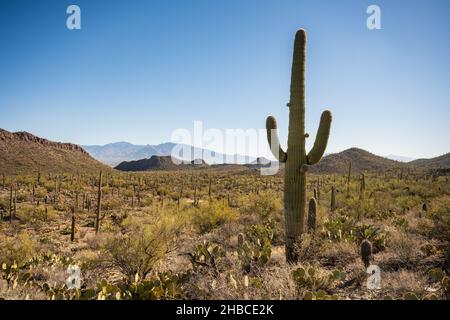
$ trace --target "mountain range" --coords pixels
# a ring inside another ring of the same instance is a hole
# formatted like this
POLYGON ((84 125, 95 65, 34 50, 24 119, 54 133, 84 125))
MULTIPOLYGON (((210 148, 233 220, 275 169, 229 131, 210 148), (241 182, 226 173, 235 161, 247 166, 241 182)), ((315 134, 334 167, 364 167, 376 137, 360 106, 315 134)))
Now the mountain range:
POLYGON ((169 156, 175 147, 179 148, 181 154, 176 156, 180 160, 191 161, 198 158, 202 158, 208 163, 222 164, 223 163, 233 163, 244 164, 255 160, 257 158, 240 155, 228 155, 219 153, 208 149, 204 149, 184 144, 166 143, 155 145, 136 145, 126 142, 117 142, 104 145, 86 145, 82 146, 91 156, 101 162, 112 166, 116 166, 125 161, 129 162, 144 159, 149 159, 153 156, 169 156))
MULTIPOLYGON (((181 165, 174 164, 170 156, 172 149, 178 145, 171 143, 166 143, 155 146, 137 146, 127 143, 118 143, 105 146, 94 146, 86 147, 90 152, 75 144, 55 142, 35 136, 27 132, 10 132, 0 129, 0 173, 7 175, 29 173, 38 171, 55 173, 87 171, 112 170, 111 167, 100 162, 115 157, 116 161, 126 153, 129 157, 141 157, 137 160, 123 161, 116 166, 116 170, 128 171, 169 170, 192 169, 197 168, 253 170, 268 166, 272 163, 264 158, 246 159, 242 156, 234 156, 234 160, 239 160, 243 165, 233 163, 211 164, 208 160, 202 161, 196 158, 200 165, 193 163, 192 159, 184 159, 181 165), (151 153, 158 153, 150 156, 151 153)), ((430 159, 419 159, 406 163, 393 160, 373 154, 362 149, 351 148, 341 152, 327 155, 317 164, 309 169, 311 173, 347 173, 348 165, 352 161, 352 172, 381 172, 395 168, 414 168, 426 170, 433 169, 450 169, 450 153, 430 159)), ((195 155, 214 154, 209 150, 197 149, 195 155)), ((194 151, 194 147, 183 145, 189 150, 194 151)), ((215 154, 216 158, 226 155, 215 154)), ((281 172, 284 164, 280 164, 281 172)))

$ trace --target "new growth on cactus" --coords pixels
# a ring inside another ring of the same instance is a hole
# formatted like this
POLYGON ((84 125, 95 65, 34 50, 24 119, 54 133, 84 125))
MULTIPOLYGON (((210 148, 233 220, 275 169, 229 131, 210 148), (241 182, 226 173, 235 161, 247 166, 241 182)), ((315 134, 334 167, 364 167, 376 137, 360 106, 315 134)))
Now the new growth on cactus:
POLYGON ((294 250, 295 242, 304 231, 306 199, 306 172, 308 167, 315 164, 320 161, 325 151, 328 140, 332 118, 331 112, 327 110, 322 113, 319 127, 313 147, 308 154, 306 153, 305 146, 306 138, 310 137, 305 131, 305 78, 306 56, 306 34, 305 30, 301 29, 297 31, 295 38, 291 80, 290 99, 288 106, 290 108, 289 117, 288 150, 285 152, 280 145, 278 136, 276 119, 270 115, 266 120, 267 136, 271 151, 278 160, 285 163, 285 177, 284 204, 286 236, 286 258, 288 262, 296 262, 298 258, 294 250))

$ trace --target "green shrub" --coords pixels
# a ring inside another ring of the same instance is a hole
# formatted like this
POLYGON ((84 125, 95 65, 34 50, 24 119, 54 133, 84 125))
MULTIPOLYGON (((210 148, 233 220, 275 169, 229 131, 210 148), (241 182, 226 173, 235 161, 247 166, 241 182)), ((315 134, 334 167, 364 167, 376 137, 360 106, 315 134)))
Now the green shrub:
POLYGON ((233 221, 238 218, 238 214, 232 209, 222 202, 212 202, 198 208, 193 209, 192 223, 198 230, 202 234, 207 233, 220 226, 227 222, 233 221))

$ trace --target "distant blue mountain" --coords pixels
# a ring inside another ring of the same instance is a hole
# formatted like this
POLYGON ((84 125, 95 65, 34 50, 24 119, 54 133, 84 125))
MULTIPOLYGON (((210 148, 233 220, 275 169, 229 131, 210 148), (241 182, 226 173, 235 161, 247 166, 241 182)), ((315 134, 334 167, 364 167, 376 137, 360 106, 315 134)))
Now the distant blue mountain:
POLYGON ((155 155, 158 156, 170 156, 176 146, 178 150, 187 151, 191 151, 186 154, 182 153, 177 153, 177 157, 178 159, 191 161, 202 157, 207 164, 234 163, 245 164, 256 160, 257 158, 240 155, 226 155, 207 149, 203 149, 183 144, 168 143, 164 143, 157 145, 136 145, 126 142, 117 142, 104 145, 88 145, 82 146, 92 157, 101 162, 114 167, 124 161, 131 161, 135 160, 148 159, 155 155))

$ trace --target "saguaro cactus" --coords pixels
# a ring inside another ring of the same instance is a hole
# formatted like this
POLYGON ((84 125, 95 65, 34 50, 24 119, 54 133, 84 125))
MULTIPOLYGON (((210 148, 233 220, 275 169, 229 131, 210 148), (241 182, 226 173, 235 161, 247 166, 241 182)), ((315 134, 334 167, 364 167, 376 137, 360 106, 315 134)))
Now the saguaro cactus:
POLYGON ((307 155, 305 148, 305 141, 309 136, 305 131, 305 78, 306 56, 306 32, 302 29, 296 32, 295 38, 290 91, 290 101, 287 106, 290 108, 289 117, 288 150, 285 153, 280 145, 278 136, 276 119, 270 115, 267 119, 266 124, 268 141, 273 154, 281 162, 285 162, 284 213, 285 211, 286 245, 286 258, 288 262, 296 262, 298 258, 294 251, 295 242, 304 231, 306 202, 306 173, 308 166, 316 164, 323 156, 328 140, 332 117, 331 112, 327 110, 322 113, 319 127, 314 145, 307 155))
POLYGON ((311 198, 309 202, 308 213, 308 220, 307 218, 308 230, 310 231, 314 231, 316 228, 316 219, 317 207, 317 203, 315 198, 311 198))
POLYGON ((347 184, 347 198, 350 198, 350 187, 351 173, 352 167, 352 163, 350 160, 349 165, 348 171, 347 184))
POLYGON ((13 203, 13 184, 11 184, 10 186, 10 190, 9 207, 9 215, 10 223, 12 223, 13 215, 13 208, 14 210, 13 203))
POLYGON ((97 205, 96 218, 95 229, 96 233, 98 233, 100 229, 101 214, 102 196, 102 170, 101 170, 99 175, 99 179, 97 197, 97 205))
POLYGON ((366 268, 370 265, 370 260, 372 253, 372 246, 371 242, 366 239, 362 241, 360 249, 361 251, 361 258, 366 268))
POLYGON ((335 211, 336 207, 336 189, 333 185, 331 191, 331 202, 330 207, 332 212, 335 211))
POLYGON ((365 186, 365 175, 363 174, 361 175, 360 184, 360 199, 362 200, 364 198, 365 186))
POLYGON ((71 234, 70 241, 73 242, 75 238, 75 234, 76 220, 75 214, 76 210, 75 208, 72 208, 71 223, 71 234))

